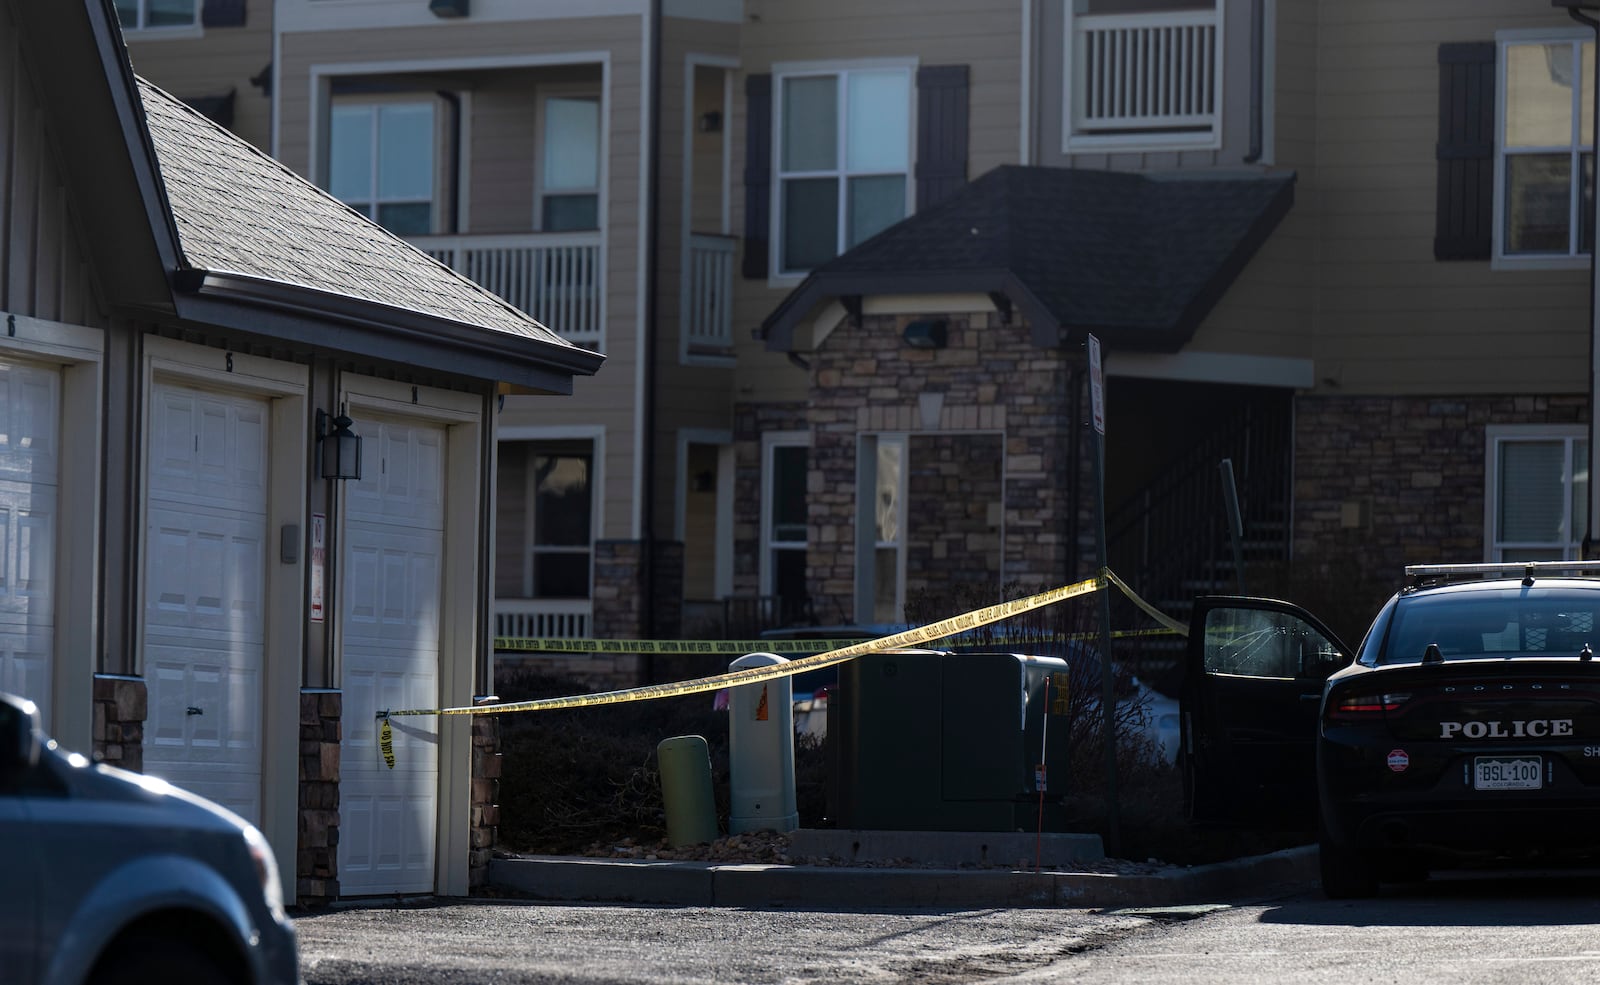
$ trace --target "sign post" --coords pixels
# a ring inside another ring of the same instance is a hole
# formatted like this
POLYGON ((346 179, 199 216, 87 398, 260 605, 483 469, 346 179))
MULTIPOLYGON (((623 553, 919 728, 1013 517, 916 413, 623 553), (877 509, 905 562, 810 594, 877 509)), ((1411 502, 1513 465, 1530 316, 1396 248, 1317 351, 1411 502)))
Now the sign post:
MULTIPOLYGON (((1120 854, 1120 825, 1117 786, 1117 762, 1115 728, 1116 716, 1116 701, 1111 641, 1110 585, 1105 585, 1100 591, 1099 647, 1102 682, 1103 735, 1106 763, 1107 853, 1115 858, 1120 854)), ((1097 523, 1097 559, 1101 575, 1108 567, 1104 470, 1105 415, 1103 370, 1100 344, 1096 336, 1089 334, 1087 340, 1090 375, 1090 390, 1094 437, 1092 442, 1093 476, 1097 523)))

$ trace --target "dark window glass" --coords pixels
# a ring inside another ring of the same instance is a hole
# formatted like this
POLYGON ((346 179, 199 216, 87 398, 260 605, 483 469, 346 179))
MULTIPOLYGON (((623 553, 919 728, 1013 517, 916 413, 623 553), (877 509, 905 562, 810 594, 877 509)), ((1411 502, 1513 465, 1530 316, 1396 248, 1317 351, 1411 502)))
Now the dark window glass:
POLYGON ((1519 154, 1506 156, 1507 176, 1505 230, 1507 254, 1570 253, 1571 159, 1568 153, 1555 154, 1519 154))
POLYGON ((547 232, 595 230, 599 228, 598 211, 598 194, 577 194, 573 195, 546 195, 543 199, 542 229, 547 232))
POLYGON ((807 519, 806 496, 808 449, 802 446, 783 446, 774 448, 772 466, 772 525, 770 539, 775 541, 804 543, 807 538, 807 519))

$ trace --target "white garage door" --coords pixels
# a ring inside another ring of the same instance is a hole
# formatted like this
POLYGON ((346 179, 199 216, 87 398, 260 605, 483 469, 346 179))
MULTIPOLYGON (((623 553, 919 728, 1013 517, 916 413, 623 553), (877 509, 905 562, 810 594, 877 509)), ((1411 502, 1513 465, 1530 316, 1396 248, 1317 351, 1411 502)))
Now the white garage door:
POLYGON ((149 693, 144 740, 144 770, 216 801, 256 824, 261 816, 262 736, 268 411, 266 400, 158 384, 152 391, 145 562, 144 669, 149 693))
POLYGON ((438 723, 434 717, 408 717, 391 721, 395 765, 388 769, 381 754, 376 710, 437 707, 439 692, 441 561, 443 545, 443 429, 367 419, 358 427, 363 436, 363 479, 346 483, 342 597, 343 669, 343 741, 341 755, 339 878, 341 895, 426 893, 434 891, 438 771, 438 723))
POLYGON ((54 632, 54 567, 58 477, 60 374, 55 370, 0 362, 0 690, 26 697, 38 703, 47 731, 50 727, 54 632))

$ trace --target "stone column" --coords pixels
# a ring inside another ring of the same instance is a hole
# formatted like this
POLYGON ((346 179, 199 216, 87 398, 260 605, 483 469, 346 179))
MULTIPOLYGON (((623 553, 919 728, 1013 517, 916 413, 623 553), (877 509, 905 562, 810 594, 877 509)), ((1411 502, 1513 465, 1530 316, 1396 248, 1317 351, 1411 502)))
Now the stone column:
MULTIPOLYGON (((488 865, 496 840, 499 810, 498 803, 498 783, 502 768, 499 721, 499 715, 484 714, 472 716, 471 732, 472 736, 469 878, 469 891, 480 890, 486 883, 488 865)), ((474 705, 492 704, 500 701, 495 695, 474 698, 474 705)))
POLYGON ((93 682, 93 756, 96 761, 135 772, 142 772, 142 741, 144 725, 147 715, 147 688, 144 679, 107 675, 96 675, 93 682))
POLYGON ((342 736, 342 694, 338 691, 306 690, 300 694, 299 813, 297 855, 297 897, 301 904, 329 903, 339 896, 337 858, 340 812, 340 744, 342 736))

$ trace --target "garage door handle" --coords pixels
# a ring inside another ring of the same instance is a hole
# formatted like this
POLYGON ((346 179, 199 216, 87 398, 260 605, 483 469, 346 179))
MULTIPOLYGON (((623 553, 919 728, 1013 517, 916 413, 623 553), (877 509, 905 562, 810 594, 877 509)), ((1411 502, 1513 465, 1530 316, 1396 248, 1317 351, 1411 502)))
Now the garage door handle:
POLYGON ((203 715, 203 711, 201 708, 193 706, 188 706, 186 712, 188 716, 203 715))

